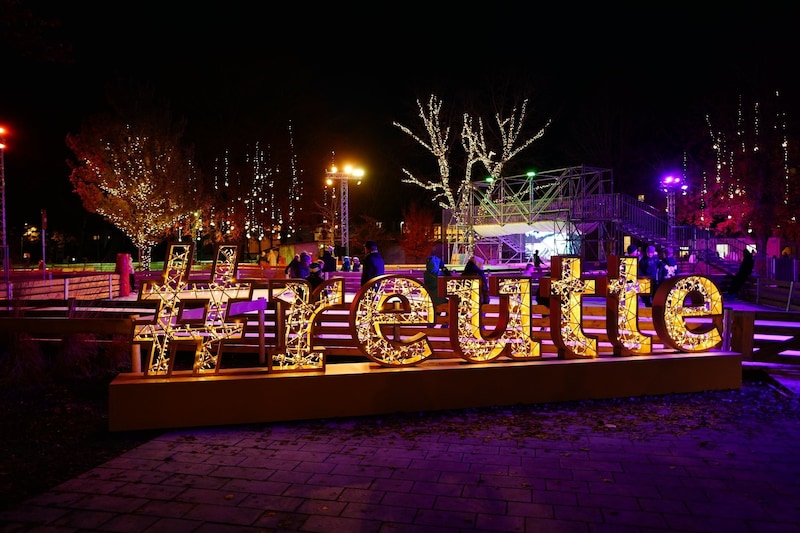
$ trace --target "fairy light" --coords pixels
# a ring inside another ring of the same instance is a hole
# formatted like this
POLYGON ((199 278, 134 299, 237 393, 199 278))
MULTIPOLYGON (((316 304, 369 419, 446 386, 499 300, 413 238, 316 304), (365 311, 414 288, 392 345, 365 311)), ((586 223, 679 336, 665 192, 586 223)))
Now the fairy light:
POLYGON ((790 144, 787 125, 788 121, 779 91, 774 91, 770 100, 748 104, 740 95, 735 115, 735 125, 724 130, 713 126, 707 114, 706 119, 714 164, 700 173, 702 198, 701 219, 704 227, 718 231, 749 234, 760 240, 772 235, 792 239, 797 230, 791 226, 796 223, 798 173, 789 163, 790 144), (774 209, 767 207, 766 202, 773 203, 774 197, 774 209))
MULTIPOLYGON (((584 333, 582 327, 582 297, 596 294, 596 280, 590 279, 583 279, 581 273, 581 261, 579 257, 561 256, 553 256, 551 260, 552 277, 550 294, 551 298, 551 314, 558 314, 560 327, 553 329, 552 340, 558 348, 559 358, 593 358, 597 356, 597 350, 598 340, 596 336, 589 336, 584 333), (558 305, 557 309, 553 309, 554 305, 558 305)), ((650 286, 643 286, 641 290, 648 290, 650 286)), ((640 282, 647 284, 647 279, 640 282)))
POLYGON ((722 329, 723 302, 719 290, 709 278, 698 276, 678 276, 664 281, 659 287, 654 298, 653 309, 653 323, 657 334, 667 347, 687 352, 701 352, 715 348, 722 343, 722 329), (695 328, 690 328, 684 319, 703 317, 712 319, 709 323, 695 328))
POLYGON ((292 122, 290 120, 288 128, 290 153, 290 181, 286 222, 288 236, 292 236, 299 230, 298 223, 298 219, 302 210, 303 188, 302 183, 301 172, 298 167, 294 141, 292 122))
POLYGON ((233 300, 251 300, 253 292, 252 285, 235 281, 237 245, 224 245, 219 247, 209 282, 192 284, 189 280, 194 247, 194 243, 177 243, 170 246, 161 282, 147 285, 142 288, 140 295, 141 300, 153 300, 158 302, 158 309, 151 323, 136 326, 133 337, 135 343, 151 343, 151 350, 145 375, 150 377, 171 376, 174 369, 173 344, 177 342, 192 342, 196 345, 192 374, 197 375, 219 371, 223 340, 239 338, 244 334, 244 324, 240 321, 227 321, 228 304, 233 300), (186 301, 204 301, 203 317, 201 321, 183 319, 184 305, 186 301))
MULTIPOLYGON (((269 299, 275 306, 276 346, 270 350, 269 371, 325 370, 325 347, 315 346, 314 326, 323 311, 331 309, 350 310, 350 330, 360 351, 371 360, 386 367, 416 366, 434 356, 428 336, 418 329, 435 323, 435 310, 429 293, 418 279, 405 275, 382 275, 360 288, 351 305, 345 302, 344 279, 334 278, 312 291, 306 280, 278 280, 270 284, 269 299)), ((189 282, 194 244, 171 244, 161 283, 149 283, 141 289, 140 299, 159 301, 159 308, 152 322, 135 326, 133 342, 152 344, 145 377, 172 377, 174 342, 193 342, 196 346, 192 375, 196 377, 219 372, 224 341, 244 335, 244 322, 227 318, 230 302, 253 299, 253 286, 235 280, 237 245, 220 245, 207 282, 189 282), (183 316, 194 308, 203 309, 203 319, 183 316)), ((521 276, 497 276, 496 293, 500 298, 499 319, 491 332, 481 323, 480 284, 476 277, 447 277, 446 288, 450 298, 451 348, 467 362, 486 363, 504 355, 514 360, 533 360, 541 358, 541 341, 531 336, 531 279, 521 276)), ((722 297, 717 287, 710 278, 694 275, 673 277, 660 285, 653 300, 653 326, 665 346, 682 352, 699 352, 717 348, 722 342, 722 297)), ((554 257, 554 271, 550 281, 552 338, 561 358, 597 358, 597 337, 583 334, 582 297, 596 294, 598 280, 581 278, 580 257, 554 257)), ((607 331, 616 355, 628 354, 647 355, 651 350, 650 337, 638 331, 637 294, 648 289, 649 279, 638 279, 636 259, 611 257, 610 265, 618 270, 618 277, 601 281, 608 286, 607 331)))
POLYGON ((610 303, 608 325, 609 338, 615 349, 615 355, 640 354, 649 354, 652 349, 652 338, 639 330, 638 295, 643 292, 648 291, 650 280, 646 279, 638 280, 638 258, 610 256, 608 270, 610 278, 611 272, 618 272, 618 278, 608 280, 608 295, 610 303))
POLYGON ((387 338, 382 329, 384 327, 417 324, 430 324, 434 322, 434 306, 429 294, 419 280, 408 276, 391 276, 385 275, 373 279, 361 288, 354 298, 354 336, 358 341, 359 347, 364 355, 383 366, 406 366, 418 364, 428 359, 433 353, 430 343, 426 335, 417 335, 404 340, 387 338))
POLYGON ((131 125, 125 125, 125 138, 121 143, 101 139, 101 150, 94 151, 76 143, 72 148, 83 164, 74 173, 85 173, 91 176, 93 186, 102 193, 102 197, 94 208, 95 212, 117 227, 130 238, 140 251, 140 263, 143 269, 149 269, 151 258, 151 247, 161 240, 165 228, 176 227, 186 215, 185 207, 191 191, 196 189, 197 176, 192 161, 187 161, 184 167, 178 148, 168 142, 164 143, 145 135, 137 135, 131 125), (160 149, 154 150, 156 143, 160 149))
MULTIPOLYGON (((776 125, 775 128, 780 131, 781 144, 783 159, 783 205, 788 208, 790 201, 790 179, 789 156, 789 142, 787 129, 787 114, 781 111, 777 111, 776 125)), ((790 222, 796 222, 796 216, 793 212, 790 217, 790 222)), ((777 99, 780 95, 780 93, 776 90, 775 95, 777 99)))
POLYGON ((344 279, 339 277, 328 280, 313 291, 307 280, 294 280, 276 281, 270 290, 276 295, 276 316, 281 317, 277 322, 276 346, 270 358, 269 370, 280 371, 324 370, 326 361, 324 352, 313 345, 313 326, 322 312, 329 309, 346 308, 344 279))
POLYGON ((269 206, 272 200, 268 195, 270 179, 274 171, 269 163, 268 153, 263 150, 260 143, 256 142, 252 152, 248 156, 247 162, 252 172, 252 178, 249 190, 244 191, 246 197, 244 204, 246 209, 245 222, 245 229, 248 239, 252 238, 260 242, 265 238, 269 206))
POLYGON ((297 218, 302 200, 302 172, 298 167, 291 123, 289 133, 290 160, 289 164, 290 174, 284 177, 280 170, 282 166, 272 160, 272 146, 257 142, 244 154, 244 166, 234 168, 230 150, 226 149, 223 156, 217 158, 214 169, 213 186, 215 193, 214 203, 209 210, 209 228, 216 236, 216 240, 236 238, 243 234, 247 239, 263 240, 268 237, 270 248, 283 231, 289 238, 298 231, 297 218), (288 187, 288 196, 278 192, 283 181, 288 187), (281 202, 286 197, 286 204, 281 202))
POLYGON ((463 359, 472 362, 489 362, 501 356, 506 356, 514 360, 526 360, 541 357, 541 343, 531 336, 531 293, 530 278, 502 278, 498 280, 498 291, 507 311, 494 331, 485 331, 482 322, 480 298, 480 279, 476 278, 447 278, 447 292, 451 297, 451 316, 457 316, 456 330, 458 342, 453 344, 456 351, 463 359))

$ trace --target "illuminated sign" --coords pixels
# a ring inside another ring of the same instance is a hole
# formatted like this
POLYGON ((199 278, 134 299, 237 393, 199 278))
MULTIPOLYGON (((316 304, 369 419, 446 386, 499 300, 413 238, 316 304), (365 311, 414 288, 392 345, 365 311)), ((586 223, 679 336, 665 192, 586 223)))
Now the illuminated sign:
MULTIPOLYGON (((428 327, 435 323, 435 311, 431 297, 420 280, 408 275, 382 275, 362 286, 349 306, 344 303, 344 279, 334 277, 313 291, 305 280, 281 280, 270 293, 270 301, 276 310, 276 342, 270 353, 269 370, 317 370, 325 367, 324 349, 314 346, 314 328, 324 310, 349 309, 351 341, 367 358, 383 366, 396 367, 419 365, 435 353, 425 332, 399 335, 400 328, 428 327)), ((252 286, 236 282, 229 259, 231 250, 217 257, 223 268, 214 265, 211 282, 193 285, 187 281, 191 254, 190 245, 173 247, 165 269, 164 282, 142 289, 140 299, 158 299, 160 306, 155 322, 138 328, 133 342, 151 341, 153 345, 146 375, 170 375, 175 342, 190 341, 196 344, 194 374, 218 370, 223 341, 243 335, 243 323, 225 317, 232 300, 252 297, 252 286), (186 306, 205 309, 203 313, 184 317, 186 306)), ((556 256, 551 259, 551 277, 541 281, 550 293, 550 327, 552 340, 561 359, 598 357, 598 337, 583 332, 583 296, 606 297, 606 328, 615 355, 648 354, 652 352, 652 338, 639 330, 638 294, 650 290, 650 280, 638 278, 636 259, 610 257, 608 277, 595 279, 582 277, 580 257, 556 256)), ((469 363, 485 363, 504 357, 514 360, 533 360, 541 358, 541 339, 536 337, 531 326, 532 301, 531 278, 516 275, 493 275, 491 293, 499 298, 499 316, 493 328, 486 327, 481 309, 479 279, 466 276, 442 278, 449 301, 450 326, 448 332, 453 351, 469 363)), ((690 275, 670 278, 659 286, 653 302, 653 326, 665 346, 683 352, 704 352, 722 344, 722 297, 717 287, 707 277, 690 275), (700 318, 705 320, 701 326, 688 320, 700 318)))
POLYGON ((193 244, 179 244, 171 244, 161 283, 143 285, 139 295, 140 300, 155 300, 159 304, 152 322, 135 326, 133 342, 151 341, 150 355, 145 372, 148 376, 171 376, 177 344, 186 343, 195 346, 193 373, 198 374, 219 370, 220 356, 225 340, 242 337, 244 326, 241 320, 229 320, 227 314, 232 302, 252 299, 252 285, 235 283, 236 245, 224 245, 219 247, 210 279, 203 283, 191 283, 189 279, 193 253, 193 244))

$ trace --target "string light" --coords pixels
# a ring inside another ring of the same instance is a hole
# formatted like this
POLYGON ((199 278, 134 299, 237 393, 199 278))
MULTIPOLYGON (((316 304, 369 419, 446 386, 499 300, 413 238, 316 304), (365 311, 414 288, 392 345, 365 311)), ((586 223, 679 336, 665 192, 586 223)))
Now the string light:
POLYGON ((273 160, 271 145, 264 147, 258 142, 244 155, 244 166, 234 167, 230 150, 226 149, 223 156, 217 159, 214 169, 213 186, 215 193, 209 225, 217 240, 226 240, 242 236, 260 241, 269 237, 271 247, 277 233, 284 232, 287 237, 293 236, 299 229, 297 223, 303 197, 302 172, 298 167, 291 122, 289 128, 289 176, 281 171, 282 166, 273 160), (279 194, 282 184, 288 185, 288 194, 279 194), (281 205, 285 197, 286 203, 281 205))

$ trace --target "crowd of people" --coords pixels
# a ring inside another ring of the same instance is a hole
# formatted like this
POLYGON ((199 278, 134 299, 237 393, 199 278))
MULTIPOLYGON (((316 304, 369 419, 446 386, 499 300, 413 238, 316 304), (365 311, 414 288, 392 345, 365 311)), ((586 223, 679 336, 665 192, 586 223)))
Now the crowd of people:
MULTIPOLYGON (((284 274, 287 278, 307 280, 313 289, 332 278, 334 273, 338 270, 338 264, 333 247, 329 246, 325 248, 316 262, 307 251, 302 251, 294 256, 284 269, 284 274)), ((385 270, 384 260, 378 250, 377 243, 373 241, 367 241, 364 246, 365 255, 362 269, 362 263, 358 257, 342 257, 341 272, 361 272, 361 285, 365 284, 371 279, 383 274, 385 270)), ((263 266, 267 264, 264 251, 259 262, 263 266)))
MULTIPOLYGON (((284 273, 287 278, 308 280, 313 290, 330 278, 337 269, 337 261, 332 247, 326 247, 316 262, 306 250, 299 253, 285 266, 284 273)), ((344 256, 341 261, 341 272, 361 272, 360 281, 362 287, 371 280, 385 273, 385 262, 375 241, 367 240, 363 246, 364 253, 363 258, 344 256)), ((423 282, 435 305, 447 303, 447 297, 439 294, 439 277, 453 275, 440 257, 432 255, 427 258, 423 282)), ((477 277, 480 281, 480 302, 485 305, 490 301, 488 277, 484 267, 485 259, 473 254, 466 263, 460 275, 477 277)))
POLYGON ((638 261, 638 277, 645 277, 650 279, 650 290, 646 293, 641 294, 641 299, 645 306, 652 307, 653 303, 653 298, 658 287, 664 281, 677 275, 678 273, 678 262, 674 255, 674 249, 670 246, 664 246, 658 251, 654 245, 646 246, 643 254, 637 245, 632 244, 627 247, 627 256, 636 258, 638 261))

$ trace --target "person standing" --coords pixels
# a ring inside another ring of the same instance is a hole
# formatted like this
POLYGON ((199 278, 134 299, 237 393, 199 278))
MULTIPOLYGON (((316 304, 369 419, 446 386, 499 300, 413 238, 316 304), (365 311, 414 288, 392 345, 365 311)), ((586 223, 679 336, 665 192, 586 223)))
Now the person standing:
POLYGON ((744 285, 752 274, 754 267, 754 260, 752 252, 749 249, 745 248, 743 252, 743 258, 739 268, 732 280, 728 292, 728 296, 735 299, 744 285))
POLYGON ((263 250, 262 250, 259 258, 258 265, 263 269, 268 267, 269 266, 269 262, 267 256, 267 252, 263 250))
POLYGON ((336 272, 337 268, 337 263, 336 259, 333 255, 333 247, 327 247, 323 253, 322 258, 322 276, 325 280, 329 279, 332 273, 336 272))
POLYGON ((641 253, 637 245, 633 244, 630 244, 627 248, 626 252, 626 256, 629 257, 635 257, 633 258, 641 259, 641 253))
POLYGON ((535 267, 533 263, 527 263, 525 269, 523 270, 522 275, 527 277, 531 277, 534 275, 535 271, 535 267))
POLYGON ((309 269, 309 275, 305 278, 309 283, 311 285, 312 291, 325 281, 323 278, 320 265, 316 262, 311 262, 309 269))
POLYGON ((634 258, 636 260, 635 263, 637 266, 637 272, 641 275, 639 270, 640 266, 639 265, 641 258, 641 253, 637 245, 631 244, 627 247, 626 252, 624 257, 630 258, 634 258))
POLYGON ((384 274, 385 268, 384 260, 378 250, 377 242, 369 240, 364 245, 365 256, 362 262, 361 285, 365 285, 370 280, 376 277, 384 274))
POLYGON ((651 245, 646 247, 645 252, 639 263, 638 276, 650 278, 650 291, 641 295, 643 303, 647 307, 652 307, 652 298, 658 282, 658 259, 655 246, 651 245))
POLYGON ((427 290, 434 305, 437 306, 448 302, 446 297, 439 296, 438 292, 439 282, 439 278, 442 274, 441 268, 442 264, 441 258, 432 254, 426 261, 426 269, 423 275, 423 283, 427 290))
POLYGON ((294 258, 285 269, 285 273, 291 278, 296 279, 306 279, 310 273, 311 255, 304 251, 299 254, 296 254, 294 258))
POLYGON ((472 255, 468 260, 462 272, 462 276, 476 276, 480 278, 480 304, 488 304, 490 300, 489 293, 488 278, 483 268, 484 260, 480 257, 472 255))
POLYGON ((131 254, 125 253, 121 253, 117 255, 116 267, 115 272, 120 275, 119 282, 120 285, 119 290, 119 296, 127 296, 135 289, 135 282, 134 269, 132 261, 131 254))
POLYGON ((541 272, 543 263, 543 261, 539 255, 539 254, 538 250, 535 250, 533 256, 533 264, 537 272, 541 272))
POLYGON ((667 246, 662 249, 662 256, 658 263, 658 279, 657 284, 659 285, 667 279, 674 277, 678 274, 678 262, 674 255, 673 247, 667 246))
POLYGON ((278 265, 278 251, 274 248, 270 248, 270 249, 267 255, 267 260, 269 265, 274 267, 278 265))
POLYGON ((284 274, 290 278, 296 278, 300 277, 299 275, 300 255, 296 253, 293 258, 285 268, 284 270, 284 274))
POLYGON ((298 278, 306 279, 310 273, 310 266, 312 262, 311 254, 305 251, 300 253, 299 259, 300 257, 299 265, 297 270, 298 278))

